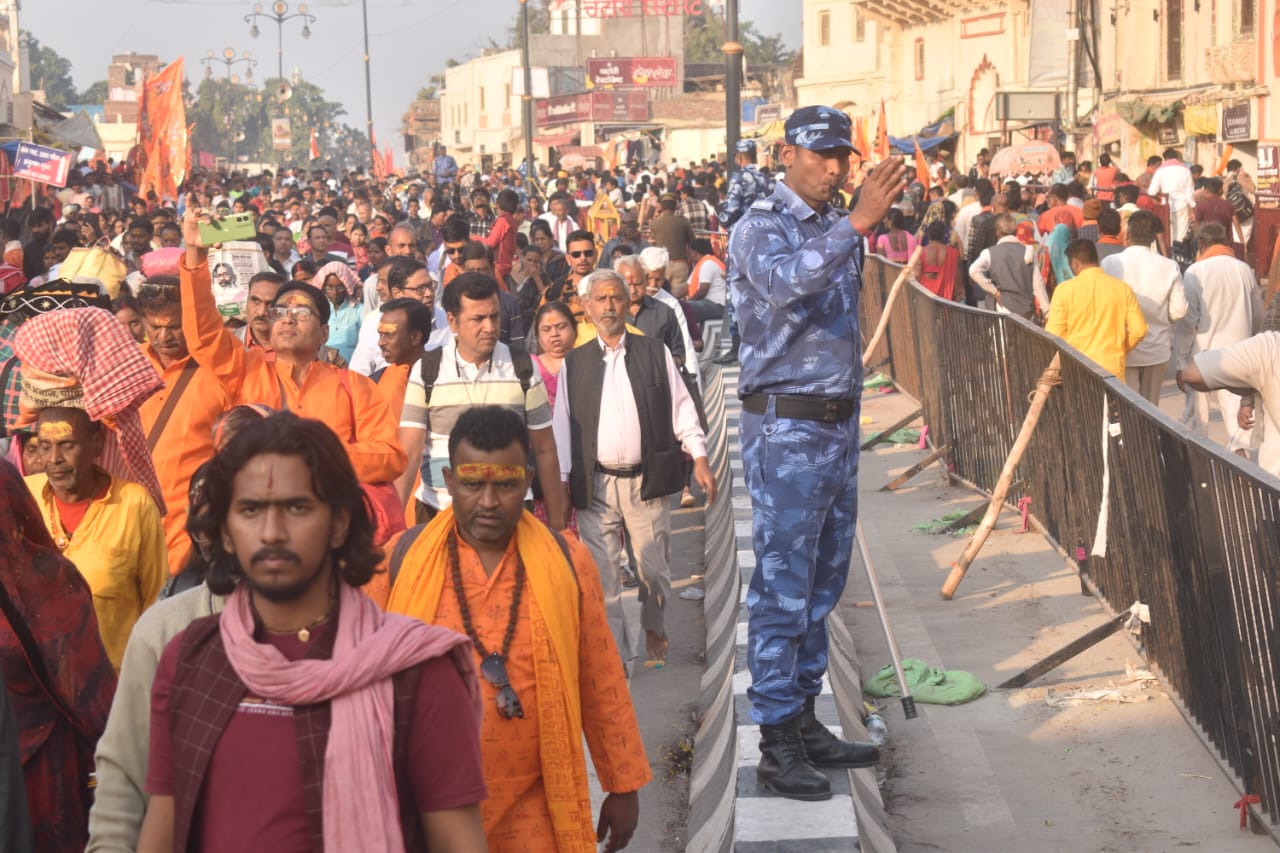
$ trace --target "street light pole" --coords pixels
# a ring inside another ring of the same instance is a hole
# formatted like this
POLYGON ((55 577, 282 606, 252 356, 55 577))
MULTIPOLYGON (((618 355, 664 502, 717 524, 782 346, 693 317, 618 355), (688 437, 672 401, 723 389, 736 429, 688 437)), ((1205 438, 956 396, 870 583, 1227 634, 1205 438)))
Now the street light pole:
POLYGON ((362 0, 363 33, 364 45, 364 62, 366 93, 367 121, 367 133, 370 149, 370 166, 372 175, 374 158, 378 156, 374 145, 373 126, 371 77, 368 23, 367 0, 362 0))
POLYGON ((522 47, 523 90, 522 101, 522 122, 526 162, 526 180, 537 186, 537 178, 533 148, 533 135, 535 115, 532 87, 532 72, 530 56, 530 21, 528 0, 520 0, 521 7, 522 47))
POLYGON ((261 3, 255 3, 252 12, 244 16, 244 21, 251 24, 250 35, 255 38, 260 34, 256 20, 260 17, 276 22, 278 31, 278 78, 284 81, 283 64, 283 25, 285 21, 296 18, 303 18, 302 38, 307 39, 310 35, 310 24, 316 22, 315 16, 308 13, 307 4, 300 4, 296 12, 290 12, 288 3, 283 0, 276 0, 271 5, 270 11, 265 10, 261 3))
POLYGON ((734 152, 741 133, 741 89, 743 69, 743 47, 739 40, 738 0, 725 0, 725 42, 722 48, 725 58, 726 130, 726 168, 731 171, 736 168, 734 152))

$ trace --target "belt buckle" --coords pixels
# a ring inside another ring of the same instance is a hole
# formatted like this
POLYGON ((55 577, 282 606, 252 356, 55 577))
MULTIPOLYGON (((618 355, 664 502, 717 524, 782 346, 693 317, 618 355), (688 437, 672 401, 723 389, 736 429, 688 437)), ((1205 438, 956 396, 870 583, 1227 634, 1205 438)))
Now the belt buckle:
POLYGON ((834 401, 828 401, 825 405, 825 413, 822 419, 824 422, 833 423, 837 421, 839 404, 834 401))

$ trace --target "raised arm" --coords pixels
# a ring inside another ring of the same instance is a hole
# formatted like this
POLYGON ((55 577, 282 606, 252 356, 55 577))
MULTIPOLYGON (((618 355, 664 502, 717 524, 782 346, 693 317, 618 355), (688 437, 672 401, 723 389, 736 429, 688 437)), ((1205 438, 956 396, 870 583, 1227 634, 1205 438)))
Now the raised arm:
POLYGON ((199 364, 213 373, 234 398, 239 395, 250 362, 250 356, 241 342, 225 327, 214 297, 208 262, 208 250, 200 240, 198 210, 189 208, 183 219, 183 229, 186 251, 180 270, 180 289, 182 308, 182 328, 191 357, 199 364))

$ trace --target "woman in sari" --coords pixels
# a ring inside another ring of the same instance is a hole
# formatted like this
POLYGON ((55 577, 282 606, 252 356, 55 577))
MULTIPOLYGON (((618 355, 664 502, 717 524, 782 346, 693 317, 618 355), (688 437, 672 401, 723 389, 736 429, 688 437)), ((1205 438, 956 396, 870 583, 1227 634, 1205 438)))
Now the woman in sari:
MULTIPOLYGON (((535 314, 532 327, 535 341, 533 360, 547 393, 549 406, 554 411, 558 392, 558 386, 564 359, 574 347, 577 335, 577 323, 569 307, 561 301, 551 301, 542 305, 535 314)), ((541 484, 535 482, 534 514, 542 521, 547 521, 545 504, 541 497, 541 484)), ((568 435, 557 435, 557 446, 568 448, 570 440, 568 435)), ((576 518, 570 513, 569 528, 577 533, 576 518)), ((553 422, 553 431, 559 427, 553 422)))
POLYGON ((959 251, 947 242, 947 224, 941 220, 935 220, 928 225, 926 235, 928 239, 916 267, 913 271, 920 284, 943 299, 956 300, 956 275, 960 258, 959 251))
POLYGON ((888 218, 888 232, 879 236, 876 242, 876 252, 892 262, 904 265, 910 258, 916 247, 915 237, 910 233, 904 230, 905 216, 901 210, 894 208, 889 211, 888 218))
POLYGON ((0 462, 0 668, 17 720, 21 758, 36 849, 45 853, 82 852, 87 840, 87 815, 91 803, 90 780, 96 743, 104 729, 117 679, 100 639, 90 591, 82 576, 53 544, 36 504, 14 466, 0 462))

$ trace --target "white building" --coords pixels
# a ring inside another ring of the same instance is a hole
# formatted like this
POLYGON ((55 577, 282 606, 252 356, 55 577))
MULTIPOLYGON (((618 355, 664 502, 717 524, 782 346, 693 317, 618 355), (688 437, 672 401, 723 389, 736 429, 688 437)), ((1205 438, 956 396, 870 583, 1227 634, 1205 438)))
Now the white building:
POLYGON ((520 148, 519 155, 523 158, 523 147, 519 140, 521 136, 521 100, 512 90, 513 76, 521 67, 521 52, 516 50, 486 52, 483 56, 445 70, 445 91, 440 95, 442 141, 459 163, 479 165, 485 156, 492 156, 496 162, 513 162, 513 145, 520 148))

